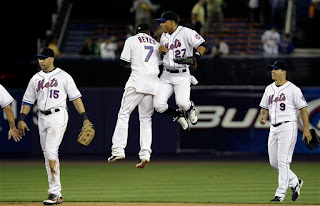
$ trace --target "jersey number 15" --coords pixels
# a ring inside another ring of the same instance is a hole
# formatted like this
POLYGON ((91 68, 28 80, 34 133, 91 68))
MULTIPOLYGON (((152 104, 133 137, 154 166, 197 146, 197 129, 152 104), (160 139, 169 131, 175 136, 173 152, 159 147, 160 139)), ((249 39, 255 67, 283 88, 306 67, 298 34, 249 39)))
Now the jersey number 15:
POLYGON ((50 94, 49 97, 51 98, 55 98, 56 100, 59 96, 59 90, 50 90, 50 94))

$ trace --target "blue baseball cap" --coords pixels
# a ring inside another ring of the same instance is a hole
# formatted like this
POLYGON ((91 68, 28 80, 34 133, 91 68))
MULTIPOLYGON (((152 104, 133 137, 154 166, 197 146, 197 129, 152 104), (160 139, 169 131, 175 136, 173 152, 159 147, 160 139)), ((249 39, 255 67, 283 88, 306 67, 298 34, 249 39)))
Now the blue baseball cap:
POLYGON ((275 70, 279 69, 284 70, 288 70, 289 68, 287 64, 288 63, 283 62, 285 61, 278 60, 274 62, 274 64, 268 66, 269 69, 277 69, 275 70))
POLYGON ((38 54, 34 56, 37 57, 46 58, 50 57, 54 57, 54 52, 51 48, 46 47, 42 48, 41 48, 38 54))
POLYGON ((172 20, 176 22, 178 22, 179 18, 179 16, 175 13, 171 11, 165 11, 167 12, 163 12, 161 16, 162 17, 155 20, 158 22, 163 23, 168 20, 172 20))

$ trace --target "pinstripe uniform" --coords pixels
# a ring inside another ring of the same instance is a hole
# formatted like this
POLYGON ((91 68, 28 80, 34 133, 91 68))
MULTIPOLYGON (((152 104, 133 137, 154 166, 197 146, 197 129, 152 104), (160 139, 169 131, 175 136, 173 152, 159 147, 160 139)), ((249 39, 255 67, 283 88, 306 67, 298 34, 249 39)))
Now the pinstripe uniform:
POLYGON ((268 141, 268 151, 270 164, 279 172, 278 181, 278 187, 276 191, 275 196, 284 198, 288 187, 293 187, 297 185, 298 179, 295 173, 290 168, 290 163, 291 163, 294 150, 297 139, 297 113, 301 108, 307 107, 307 103, 300 89, 290 81, 287 81, 284 85, 277 87, 275 83, 273 83, 266 87, 264 94, 260 103, 260 107, 268 110, 271 123, 268 141))

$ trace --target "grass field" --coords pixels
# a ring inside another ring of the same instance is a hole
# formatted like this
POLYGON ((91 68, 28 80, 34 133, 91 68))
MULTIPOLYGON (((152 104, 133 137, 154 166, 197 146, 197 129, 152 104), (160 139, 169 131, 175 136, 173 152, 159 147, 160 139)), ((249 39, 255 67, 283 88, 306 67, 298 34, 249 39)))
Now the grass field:
MULTIPOLYGON (((152 161, 143 169, 135 169, 135 162, 125 160, 112 164, 104 162, 61 162, 61 171, 62 191, 65 202, 145 202, 204 203, 269 204, 277 186, 277 172, 269 166, 268 162, 232 162, 228 161, 222 162, 216 161, 196 162, 186 161, 174 162, 152 161)), ((0 162, 0 202, 40 202, 47 197, 47 177, 42 161, 25 163, 21 162, 0 162)), ((300 198, 295 202, 291 202, 291 189, 287 192, 286 204, 320 204, 320 166, 319 162, 293 162, 291 168, 304 182, 300 198)))

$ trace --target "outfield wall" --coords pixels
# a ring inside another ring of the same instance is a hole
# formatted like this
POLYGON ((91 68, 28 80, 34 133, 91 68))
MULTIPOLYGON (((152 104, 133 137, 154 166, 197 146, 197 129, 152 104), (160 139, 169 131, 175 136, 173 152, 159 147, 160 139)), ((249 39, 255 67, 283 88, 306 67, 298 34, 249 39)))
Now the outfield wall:
MULTIPOLYGON (((257 121, 260 108, 259 104, 265 87, 253 86, 193 86, 191 96, 196 105, 199 116, 199 120, 198 124, 192 127, 190 132, 184 132, 176 122, 172 122, 172 118, 160 114, 155 112, 153 118, 153 143, 152 148, 154 153, 164 154, 185 153, 224 153, 263 154, 267 153, 267 140, 269 123, 264 126, 259 125, 257 121)), ((111 141, 121 100, 123 89, 118 87, 116 88, 79 88, 83 95, 83 100, 88 114, 96 129, 96 137, 89 147, 85 147, 77 143, 76 139, 81 127, 82 122, 72 103, 68 102, 68 107, 70 116, 67 130, 60 149, 60 154, 109 154, 111 150, 111 141)), ((26 121, 29 126, 30 130, 21 142, 17 143, 7 140, 8 123, 4 119, 6 115, 0 115, 0 153, 3 154, 11 153, 37 155, 41 154, 37 124, 37 108, 33 107, 31 113, 27 116, 26 121)), ((320 134, 320 87, 304 87, 302 90, 309 105, 308 110, 310 118, 310 125, 316 129, 320 134)), ((131 116, 130 123, 128 143, 126 153, 137 153, 139 150, 139 122, 136 108, 131 116)), ((21 102, 24 90, 20 89, 13 89, 9 91, 15 99, 12 105, 16 117, 21 106, 21 102)), ((306 149, 301 140, 301 131, 300 129, 295 153, 308 154, 311 152, 306 149)), ((175 103, 172 97, 169 101, 172 106, 175 103)), ((320 153, 320 149, 312 153, 320 153)), ((301 122, 298 127, 301 128, 301 122)))

